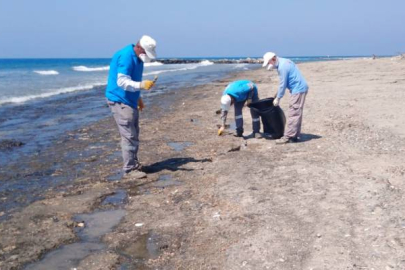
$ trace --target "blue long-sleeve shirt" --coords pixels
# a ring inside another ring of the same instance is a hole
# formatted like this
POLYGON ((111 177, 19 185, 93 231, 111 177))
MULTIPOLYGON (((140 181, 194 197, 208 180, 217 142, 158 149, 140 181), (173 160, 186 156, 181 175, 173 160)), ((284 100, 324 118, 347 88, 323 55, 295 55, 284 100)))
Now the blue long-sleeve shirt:
POLYGON ((279 76, 279 87, 277 95, 279 99, 283 97, 287 88, 290 92, 292 94, 304 93, 308 91, 308 85, 306 81, 295 64, 295 63, 288 59, 278 57, 278 64, 277 69, 279 76))

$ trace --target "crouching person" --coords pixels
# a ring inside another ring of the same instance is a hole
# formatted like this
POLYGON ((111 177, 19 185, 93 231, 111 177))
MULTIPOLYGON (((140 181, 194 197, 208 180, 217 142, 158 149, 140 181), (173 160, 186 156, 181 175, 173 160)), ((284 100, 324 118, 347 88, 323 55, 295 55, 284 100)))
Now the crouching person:
MULTIPOLYGON (((222 125, 218 131, 218 135, 222 135, 225 129, 226 120, 231 105, 234 105, 235 118, 236 126, 236 137, 242 137, 244 132, 243 125, 243 121, 242 110, 246 102, 248 105, 252 102, 259 100, 258 91, 257 86, 252 82, 248 80, 239 80, 231 83, 225 89, 221 98, 221 115, 222 125)), ((253 133, 249 136, 257 138, 261 137, 260 130, 260 117, 255 111, 251 110, 252 119, 252 123, 253 133)))

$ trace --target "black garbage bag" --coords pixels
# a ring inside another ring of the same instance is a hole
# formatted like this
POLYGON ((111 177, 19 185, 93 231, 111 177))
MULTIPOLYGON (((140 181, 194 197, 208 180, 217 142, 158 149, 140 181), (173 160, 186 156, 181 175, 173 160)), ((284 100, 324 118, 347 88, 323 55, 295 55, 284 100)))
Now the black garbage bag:
POLYGON ((284 133, 286 119, 283 110, 278 106, 274 106, 273 103, 274 98, 268 98, 253 102, 247 106, 252 110, 256 112, 260 115, 263 125, 264 133, 271 134, 272 138, 277 139, 282 137, 284 133))

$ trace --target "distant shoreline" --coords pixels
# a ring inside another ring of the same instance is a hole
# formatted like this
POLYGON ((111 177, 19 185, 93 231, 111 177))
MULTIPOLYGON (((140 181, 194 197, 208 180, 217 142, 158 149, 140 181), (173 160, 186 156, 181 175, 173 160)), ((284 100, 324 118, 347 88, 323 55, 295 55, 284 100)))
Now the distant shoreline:
MULTIPOLYGON (((188 61, 198 61, 207 60, 218 61, 225 60, 234 61, 233 64, 236 61, 251 60, 260 60, 263 58, 260 56, 227 56, 221 57, 217 56, 197 57, 158 57, 156 61, 160 62, 164 61, 173 60, 182 60, 188 63, 191 63, 188 61)), ((112 57, 56 57, 55 58, 41 57, 13 58, 15 57, 8 58, 0 57, 0 61, 19 60, 108 60, 112 57)), ((290 59, 306 59, 310 58, 315 59, 343 59, 366 58, 372 58, 374 55, 338 55, 330 56, 332 55, 298 56, 290 56, 280 55, 280 57, 284 57, 290 59)), ((398 55, 376 55, 377 58, 393 57, 398 55)))

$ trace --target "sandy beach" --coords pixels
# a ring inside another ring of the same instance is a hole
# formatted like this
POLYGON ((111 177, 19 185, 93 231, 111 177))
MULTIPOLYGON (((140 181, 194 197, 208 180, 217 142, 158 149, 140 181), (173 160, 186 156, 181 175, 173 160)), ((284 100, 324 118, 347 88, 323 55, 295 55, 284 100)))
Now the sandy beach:
MULTIPOLYGON (((141 115, 141 144, 139 156, 149 174, 146 179, 132 181, 120 179, 121 162, 118 131, 111 117, 70 133, 48 150, 30 158, 30 167, 23 170, 20 175, 44 174, 55 180, 68 176, 76 180, 70 183, 49 188, 40 199, 13 213, 0 224, 0 269, 54 269, 67 259, 74 260, 78 269, 333 269, 405 269, 405 182, 405 118, 402 108, 405 98, 405 60, 398 58, 380 58, 304 63, 298 65, 310 87, 305 106, 301 142, 279 146, 273 140, 236 138, 231 129, 222 137, 217 136, 219 100, 223 90, 230 81, 247 78, 258 85, 260 98, 272 97, 276 93, 278 82, 277 73, 262 69, 234 74, 214 83, 178 91, 156 98, 165 99, 167 106, 151 105, 141 115)), ((251 132, 250 112, 244 110, 245 136, 251 132)), ((287 112, 289 93, 281 100, 281 107, 287 112)))

